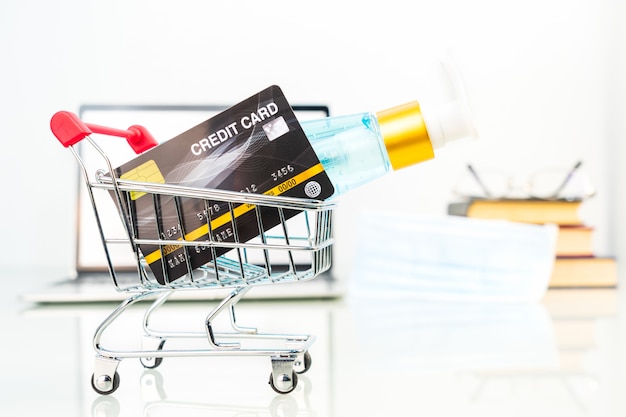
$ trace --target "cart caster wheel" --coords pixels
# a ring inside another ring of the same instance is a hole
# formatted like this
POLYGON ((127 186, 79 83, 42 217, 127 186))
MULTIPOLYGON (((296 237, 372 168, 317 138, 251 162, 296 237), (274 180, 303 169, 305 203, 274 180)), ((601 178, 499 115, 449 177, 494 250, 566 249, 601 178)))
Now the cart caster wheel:
POLYGON ((303 355, 298 357, 294 363, 294 369, 296 373, 301 374, 305 373, 306 372, 310 369, 312 363, 312 359, 310 354, 307 350, 303 355))
POLYGON ((111 394, 116 391, 119 386, 120 382, 120 375, 116 371, 112 379, 110 375, 101 375, 96 378, 95 374, 92 374, 91 383, 93 389, 99 394, 103 395, 107 395, 111 394))
POLYGON ((276 382, 273 373, 270 374, 269 383, 274 391, 280 394, 287 394, 291 392, 296 388, 298 380, 297 372, 293 371, 291 377, 286 374, 280 374, 276 382))
MULTIPOLYGON (((144 368, 149 369, 154 369, 161 365, 163 361, 163 357, 140 357, 140 361, 144 368)), ((157 348, 157 350, 162 350, 165 342, 165 340, 162 340, 157 348)))

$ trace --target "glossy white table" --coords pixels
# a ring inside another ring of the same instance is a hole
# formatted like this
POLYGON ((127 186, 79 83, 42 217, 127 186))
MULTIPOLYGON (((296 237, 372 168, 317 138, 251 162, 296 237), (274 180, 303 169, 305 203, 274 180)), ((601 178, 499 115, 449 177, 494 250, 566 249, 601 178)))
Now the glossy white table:
MULTIPOLYGON (((3 328, 0 362, 0 414, 4 416, 157 416, 367 416, 396 415, 467 416, 622 416, 626 414, 626 323, 624 294, 616 290, 552 290, 540 304, 522 305, 447 304, 412 301, 351 299, 267 302, 243 301, 238 307, 239 322, 256 326, 261 330, 315 334, 318 338, 310 351, 314 363, 310 371, 300 376, 296 390, 288 395, 278 395, 266 384, 271 368, 268 358, 245 357, 166 358, 158 369, 146 371, 136 359, 124 359, 120 365, 121 385, 112 396, 98 396, 88 383, 93 369, 92 333, 99 322, 114 308, 115 304, 44 306, 21 303, 15 292, 7 291, 0 298, 3 328)), ((207 314, 209 306, 199 302, 171 303, 160 311, 164 323, 194 326, 207 314)), ((109 342, 129 347, 140 340, 143 305, 129 311, 128 322, 110 335, 109 342)))

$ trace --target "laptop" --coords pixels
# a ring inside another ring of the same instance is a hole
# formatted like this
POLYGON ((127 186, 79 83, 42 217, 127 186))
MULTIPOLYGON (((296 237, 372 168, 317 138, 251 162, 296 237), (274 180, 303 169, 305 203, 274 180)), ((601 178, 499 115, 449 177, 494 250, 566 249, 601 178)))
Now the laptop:
MULTIPOLYGON (((92 206, 82 176, 77 164, 78 185, 76 207, 76 231, 75 268, 71 276, 49 284, 39 290, 31 291, 22 296, 25 301, 37 303, 61 303, 118 301, 127 298, 130 294, 115 290, 107 264, 92 206)), ((79 107, 78 115, 84 122, 123 129, 133 125, 143 125, 159 142, 172 138, 229 107, 225 105, 143 105, 111 104, 86 104, 79 107)), ((246 295, 246 299, 252 298, 259 299, 335 298, 344 295, 343 281, 335 278, 332 268, 313 279, 294 283, 256 286, 246 295)), ((98 142, 111 161, 114 168, 135 157, 124 139, 110 138, 98 142)), ((128 271, 115 273, 118 280, 138 280, 135 256, 129 247, 121 247, 110 256, 118 271, 128 265, 128 271)), ((207 290, 176 291, 170 299, 175 300, 218 300, 223 298, 228 290, 207 290)), ((327 105, 291 105, 299 121, 328 117, 330 113, 327 105)), ((97 163, 92 159, 101 157, 87 144, 77 144, 78 151, 87 166, 97 163)), ((99 214, 105 222, 117 219, 122 234, 124 229, 114 206, 110 204, 110 210, 102 210, 99 206, 99 214)))

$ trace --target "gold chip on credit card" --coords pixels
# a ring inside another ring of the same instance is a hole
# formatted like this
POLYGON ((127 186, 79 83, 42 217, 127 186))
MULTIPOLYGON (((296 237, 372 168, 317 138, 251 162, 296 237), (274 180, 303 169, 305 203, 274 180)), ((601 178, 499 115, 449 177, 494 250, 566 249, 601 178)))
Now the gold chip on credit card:
MULTIPOLYGON (((148 160, 137 167, 128 171, 120 176, 120 179, 142 182, 164 184, 165 180, 155 161, 153 160, 148 160)), ((136 200, 147 193, 133 191, 129 194, 132 200, 136 200)))

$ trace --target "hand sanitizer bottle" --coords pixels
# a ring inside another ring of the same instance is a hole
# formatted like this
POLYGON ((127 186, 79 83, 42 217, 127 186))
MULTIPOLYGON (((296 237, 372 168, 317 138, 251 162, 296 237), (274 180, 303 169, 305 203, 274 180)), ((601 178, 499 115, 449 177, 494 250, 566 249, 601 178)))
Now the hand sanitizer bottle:
POLYGON ((466 137, 476 137, 475 130, 465 103, 460 100, 455 100, 429 112, 423 112, 418 102, 412 102, 375 113, 366 113, 300 122, 303 129, 335 188, 334 197, 356 187, 382 176, 391 171, 413 165, 434 158, 434 149, 443 147, 448 142, 466 137))

